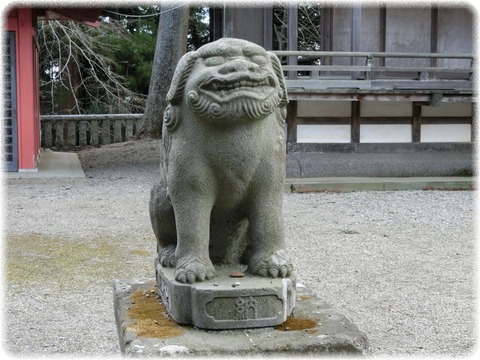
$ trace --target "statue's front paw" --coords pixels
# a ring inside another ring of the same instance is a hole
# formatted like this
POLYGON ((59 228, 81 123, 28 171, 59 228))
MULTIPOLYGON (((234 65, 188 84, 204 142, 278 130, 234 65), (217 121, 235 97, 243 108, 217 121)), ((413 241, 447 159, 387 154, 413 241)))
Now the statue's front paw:
POLYGON ((265 277, 274 277, 272 278, 281 277, 287 277, 291 275, 293 270, 293 267, 285 250, 277 250, 276 252, 267 254, 253 255, 249 263, 248 270, 251 274, 258 275, 265 277))
POLYGON ((196 256, 186 256, 178 260, 175 272, 175 280, 182 283, 193 283, 197 281, 201 281, 208 280, 212 279, 215 275, 215 270, 210 260, 201 258, 196 256))

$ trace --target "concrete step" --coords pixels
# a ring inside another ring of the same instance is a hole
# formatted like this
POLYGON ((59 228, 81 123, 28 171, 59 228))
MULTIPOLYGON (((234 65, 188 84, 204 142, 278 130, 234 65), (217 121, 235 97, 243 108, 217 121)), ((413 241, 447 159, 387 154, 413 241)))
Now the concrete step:
POLYGON ((313 177, 311 178, 287 178, 285 184, 285 192, 303 193, 304 192, 319 192, 323 191, 334 192, 367 191, 372 191, 415 190, 472 190, 476 189, 476 177, 313 177))
POLYGON ((77 153, 71 152, 58 152, 47 149, 41 151, 37 168, 30 171, 6 172, 3 174, 6 179, 45 178, 86 178, 80 162, 77 153))

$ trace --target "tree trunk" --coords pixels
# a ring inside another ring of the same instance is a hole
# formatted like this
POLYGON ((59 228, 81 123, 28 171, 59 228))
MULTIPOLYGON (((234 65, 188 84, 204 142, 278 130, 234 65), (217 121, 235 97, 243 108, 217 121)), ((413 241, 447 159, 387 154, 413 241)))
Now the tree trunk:
POLYGON ((138 138, 150 137, 151 138, 160 138, 162 129, 163 113, 166 106, 166 97, 177 64, 182 55, 185 54, 187 47, 187 41, 189 14, 189 9, 188 5, 165 4, 161 6, 161 13, 151 77, 148 96, 144 113, 143 123, 137 134, 138 138))
MULTIPOLYGON (((70 88, 62 88, 63 92, 63 96, 61 96, 58 105, 58 114, 80 114, 81 112, 78 102, 79 96, 79 70, 76 61, 69 61, 67 65, 67 72, 69 80, 70 88)), ((56 108, 53 104, 52 109, 56 108)), ((73 54, 69 54, 70 57, 73 54)))

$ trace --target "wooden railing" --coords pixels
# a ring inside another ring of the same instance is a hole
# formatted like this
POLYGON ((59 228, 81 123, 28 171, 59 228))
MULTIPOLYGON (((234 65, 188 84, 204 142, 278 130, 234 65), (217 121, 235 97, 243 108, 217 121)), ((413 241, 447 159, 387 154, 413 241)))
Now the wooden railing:
POLYGON ((474 54, 430 53, 374 52, 305 51, 274 51, 282 61, 282 68, 286 74, 288 90, 301 89, 328 89, 345 88, 375 90, 389 90, 405 88, 412 89, 436 89, 473 90, 473 64, 474 54), (305 64, 305 63, 317 61, 318 65, 305 64), (344 61, 338 61, 340 57, 344 61), (346 62, 350 64, 341 64, 346 62))
POLYGON ((112 114, 92 115, 89 114, 85 115, 41 115, 41 125, 42 147, 51 148, 73 147, 91 145, 99 145, 122 142, 132 139, 140 127, 143 116, 143 114, 112 114))
MULTIPOLYGON (((350 100, 370 99, 367 94, 372 94, 371 99, 378 99, 380 91, 383 100, 395 101, 404 100, 415 102, 429 101, 434 105, 441 103, 444 91, 460 94, 453 101, 472 101, 474 64, 474 56, 469 54, 409 53, 314 51, 275 51, 282 61, 288 91, 291 101, 289 108, 289 139, 295 137, 296 115, 292 108, 296 100, 303 99, 317 100, 321 99, 350 100), (387 95, 407 89, 408 95, 387 97, 387 95), (314 59, 320 65, 311 64, 314 59), (336 97, 335 92, 343 92, 336 97), (325 94, 318 95, 319 90, 325 94)), ((104 115, 41 115, 42 147, 56 148, 107 144, 128 141, 135 136, 142 122, 143 114, 108 114, 104 115)))

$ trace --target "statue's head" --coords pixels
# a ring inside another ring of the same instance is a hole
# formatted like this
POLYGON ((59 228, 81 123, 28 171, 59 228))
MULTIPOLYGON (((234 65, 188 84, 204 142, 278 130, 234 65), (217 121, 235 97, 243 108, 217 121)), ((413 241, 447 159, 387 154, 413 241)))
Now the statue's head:
POLYGON ((274 112, 279 107, 284 107, 287 103, 287 94, 280 62, 276 55, 266 51, 261 47, 255 44, 244 40, 229 38, 224 38, 217 41, 204 45, 196 51, 188 53, 182 57, 177 66, 167 98, 171 107, 184 103, 200 118, 214 121, 221 120, 226 121, 253 120, 262 119, 274 112))

